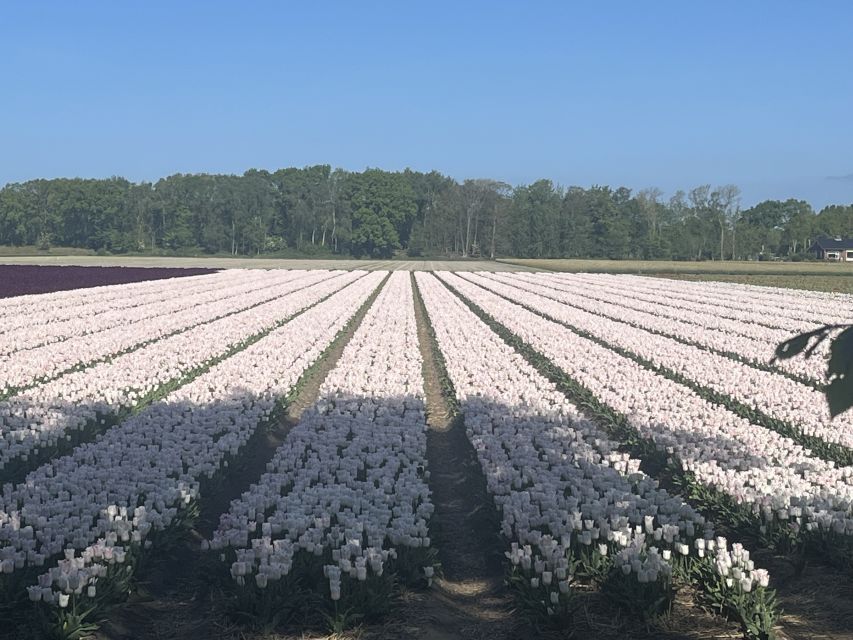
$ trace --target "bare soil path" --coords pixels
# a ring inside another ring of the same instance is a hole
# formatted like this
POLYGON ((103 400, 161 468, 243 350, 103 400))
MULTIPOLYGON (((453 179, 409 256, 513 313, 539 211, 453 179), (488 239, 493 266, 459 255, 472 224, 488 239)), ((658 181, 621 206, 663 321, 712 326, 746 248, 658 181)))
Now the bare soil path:
POLYGON ((418 295, 416 309, 420 352, 422 357, 428 422, 427 453, 430 474, 429 483, 435 508, 432 518, 432 543, 438 550, 443 574, 435 580, 432 589, 416 596, 417 606, 416 624, 409 627, 410 638, 475 640, 519 637, 521 620, 513 614, 513 600, 503 585, 502 542, 498 536, 500 521, 487 492, 484 478, 474 450, 467 438, 463 422, 442 389, 442 371, 436 356, 425 309, 418 295))

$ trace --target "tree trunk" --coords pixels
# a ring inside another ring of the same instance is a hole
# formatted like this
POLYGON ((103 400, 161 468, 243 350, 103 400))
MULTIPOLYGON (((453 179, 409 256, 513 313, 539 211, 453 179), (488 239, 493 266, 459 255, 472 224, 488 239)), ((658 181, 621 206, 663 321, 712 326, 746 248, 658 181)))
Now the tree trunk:
POLYGON ((431 232, 430 234, 431 228, 429 225, 429 218, 431 207, 431 201, 426 206, 426 210, 424 215, 423 230, 423 243, 425 251, 428 250, 431 245, 431 232))
POLYGON ((465 242, 462 253, 462 257, 467 257, 469 248, 471 228, 471 219, 472 217, 470 208, 468 208, 466 217, 467 219, 466 229, 465 242))
POLYGON ((496 229, 497 215, 497 204, 495 210, 493 217, 493 226, 491 239, 490 254, 490 259, 495 260, 496 229))
POLYGON ((474 225, 473 244, 479 244, 478 232, 479 226, 479 212, 474 216, 474 225))
POLYGON ((736 226, 733 226, 732 233, 732 260, 736 260, 737 259, 736 254, 736 226))

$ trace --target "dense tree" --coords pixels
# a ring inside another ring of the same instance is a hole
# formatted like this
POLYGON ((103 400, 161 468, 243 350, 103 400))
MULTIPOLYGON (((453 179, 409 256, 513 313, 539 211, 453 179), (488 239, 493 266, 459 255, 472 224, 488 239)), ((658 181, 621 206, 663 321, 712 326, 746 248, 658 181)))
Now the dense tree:
POLYGON ((194 253, 252 255, 286 252, 386 257, 401 249, 412 256, 492 257, 506 255, 525 257, 578 257, 698 260, 759 259, 802 256, 818 235, 853 235, 853 206, 832 205, 817 213, 803 200, 767 201, 741 211, 739 190, 734 185, 702 185, 665 200, 660 190, 652 187, 635 193, 624 187, 561 187, 546 179, 515 187, 488 178, 457 181, 438 172, 390 172, 374 169, 356 173, 319 165, 270 171, 251 169, 242 175, 176 174, 152 183, 135 184, 118 177, 102 180, 72 179, 38 180, 9 184, 0 190, 0 244, 48 246, 52 244, 116 253, 194 253))

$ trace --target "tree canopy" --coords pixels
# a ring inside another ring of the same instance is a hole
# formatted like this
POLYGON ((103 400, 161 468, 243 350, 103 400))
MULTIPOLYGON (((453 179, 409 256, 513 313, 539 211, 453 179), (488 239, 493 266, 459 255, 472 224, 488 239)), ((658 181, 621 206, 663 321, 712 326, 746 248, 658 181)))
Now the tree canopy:
POLYGON ((58 245, 118 253, 199 253, 244 255, 273 254, 280 251, 386 257, 401 249, 411 255, 556 258, 573 257, 697 260, 754 259, 803 256, 816 236, 853 235, 853 205, 831 205, 816 213, 807 202, 770 200, 742 210, 736 185, 701 185, 666 198, 658 188, 635 191, 603 185, 561 187, 546 179, 515 187, 487 178, 459 181, 437 172, 367 170, 356 173, 319 165, 270 171, 251 169, 242 175, 176 174, 153 182, 133 183, 123 178, 33 180, 0 188, 0 245, 58 245))

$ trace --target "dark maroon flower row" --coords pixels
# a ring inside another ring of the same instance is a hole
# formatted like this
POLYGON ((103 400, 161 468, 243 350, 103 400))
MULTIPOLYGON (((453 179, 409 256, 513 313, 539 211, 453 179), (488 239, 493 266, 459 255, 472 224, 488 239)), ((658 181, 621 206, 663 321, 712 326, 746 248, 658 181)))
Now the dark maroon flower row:
POLYGON ((216 269, 194 268, 105 267, 61 266, 15 265, 0 265, 0 298, 29 294, 36 294, 90 287, 190 276, 213 273, 216 269))

